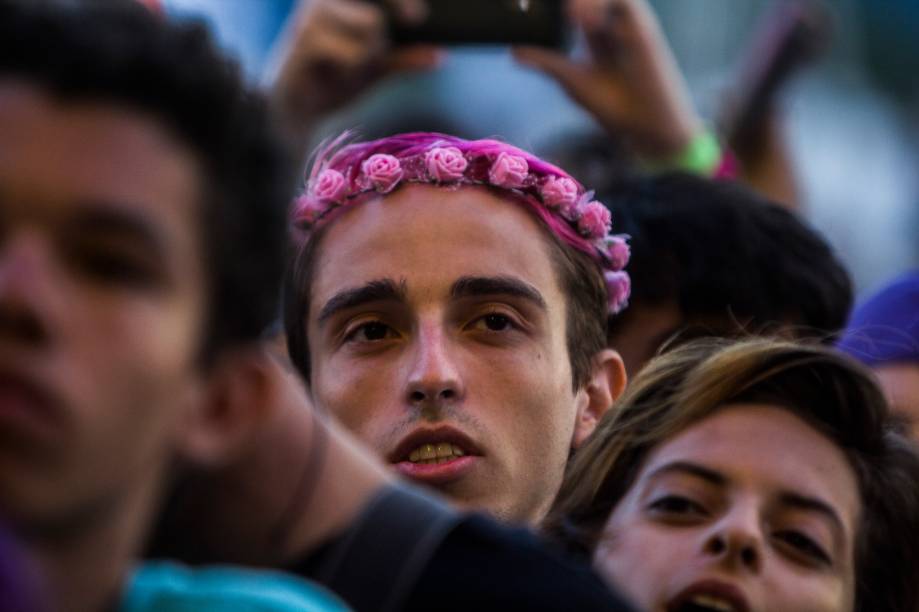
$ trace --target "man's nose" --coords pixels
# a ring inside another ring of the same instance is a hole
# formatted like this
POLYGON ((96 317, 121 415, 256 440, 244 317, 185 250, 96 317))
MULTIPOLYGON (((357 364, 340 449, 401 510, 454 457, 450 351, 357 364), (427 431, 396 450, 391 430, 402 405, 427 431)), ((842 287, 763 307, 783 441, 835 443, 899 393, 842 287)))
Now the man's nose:
POLYGON ((455 348, 446 332, 440 324, 423 324, 415 339, 408 377, 406 383, 406 399, 410 405, 422 407, 437 407, 458 401, 464 396, 464 390, 461 374, 453 356, 455 348))
POLYGON ((762 568, 764 549, 764 532, 758 513, 752 506, 735 507, 715 523, 705 537, 703 545, 703 554, 715 558, 718 563, 731 569, 758 573, 762 568))
POLYGON ((51 305, 52 296, 48 293, 50 257, 44 241, 36 234, 25 231, 8 237, 0 245, 0 338, 37 343, 45 341, 47 337, 46 317, 42 315, 51 305))

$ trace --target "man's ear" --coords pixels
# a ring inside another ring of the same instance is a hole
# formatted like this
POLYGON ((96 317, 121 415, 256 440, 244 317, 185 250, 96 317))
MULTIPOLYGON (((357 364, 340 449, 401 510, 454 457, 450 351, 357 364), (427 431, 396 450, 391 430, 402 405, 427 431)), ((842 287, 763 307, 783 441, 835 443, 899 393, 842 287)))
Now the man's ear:
POLYGON ((180 454, 195 465, 214 466, 228 462, 248 448, 266 423, 279 409, 278 397, 284 374, 276 359, 262 344, 225 351, 207 373, 207 390, 202 400, 192 409, 180 435, 180 454))
POLYGON ((622 359, 617 351, 608 348, 600 351, 594 357, 591 376, 584 390, 587 399, 585 404, 579 412, 572 441, 572 447, 577 448, 589 437, 602 417, 624 391, 627 381, 625 369, 622 359))

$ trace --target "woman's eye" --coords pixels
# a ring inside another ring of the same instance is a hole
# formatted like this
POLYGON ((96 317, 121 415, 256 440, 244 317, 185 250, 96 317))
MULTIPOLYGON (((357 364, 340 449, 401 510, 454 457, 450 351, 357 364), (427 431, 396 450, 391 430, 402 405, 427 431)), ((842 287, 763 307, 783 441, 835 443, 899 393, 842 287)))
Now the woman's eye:
POLYGON ((350 341, 365 342, 371 342, 383 340, 392 336, 393 330, 386 324, 376 321, 361 324, 346 336, 346 340, 350 341))
POLYGON ((674 515, 704 515, 708 513, 702 505, 686 497, 675 495, 667 495, 652 502, 648 507, 655 512, 674 515))
POLYGON ((792 548, 798 553, 802 554, 813 560, 818 561, 823 564, 831 564, 832 560, 825 550, 810 537, 798 531, 792 530, 781 531, 776 533, 775 537, 788 546, 792 548))

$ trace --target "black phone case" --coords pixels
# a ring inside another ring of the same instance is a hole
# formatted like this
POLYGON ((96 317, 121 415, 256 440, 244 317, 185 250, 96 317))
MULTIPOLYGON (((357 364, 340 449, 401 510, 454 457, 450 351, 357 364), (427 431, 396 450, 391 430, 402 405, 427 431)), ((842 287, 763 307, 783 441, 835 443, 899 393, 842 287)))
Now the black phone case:
MULTIPOLYGON (((397 44, 479 45, 490 44, 535 45, 559 48, 565 46, 567 38, 567 24, 564 16, 562 0, 427 0, 429 10, 427 18, 417 25, 407 26, 402 25, 390 18, 390 34, 393 41, 397 44)), ((379 4, 385 0, 374 0, 379 4)))

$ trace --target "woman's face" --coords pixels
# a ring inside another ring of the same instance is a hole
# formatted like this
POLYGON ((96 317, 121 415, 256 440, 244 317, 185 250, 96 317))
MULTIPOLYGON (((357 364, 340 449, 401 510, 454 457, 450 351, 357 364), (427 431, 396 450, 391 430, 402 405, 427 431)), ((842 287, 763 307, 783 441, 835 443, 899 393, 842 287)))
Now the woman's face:
POLYGON ((653 612, 738 611, 852 611, 854 604, 854 549, 861 504, 856 477, 839 447, 789 411, 772 405, 731 405, 681 432, 651 452, 636 480, 610 516, 593 558, 597 570, 642 608, 653 612))

